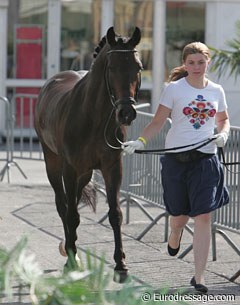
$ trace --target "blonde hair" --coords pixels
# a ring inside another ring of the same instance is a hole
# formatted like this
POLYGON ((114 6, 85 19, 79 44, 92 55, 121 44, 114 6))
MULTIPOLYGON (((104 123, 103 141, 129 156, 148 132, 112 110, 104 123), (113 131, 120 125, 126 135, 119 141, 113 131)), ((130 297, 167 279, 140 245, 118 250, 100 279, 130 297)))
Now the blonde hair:
MULTIPOLYGON (((186 60, 188 55, 195 54, 199 53, 202 54, 208 59, 211 57, 209 48, 203 43, 199 42, 193 42, 191 43, 186 45, 183 50, 182 55, 182 62, 184 63, 186 60)), ((173 81, 175 81, 187 76, 188 74, 186 70, 184 65, 182 65, 177 67, 172 70, 169 77, 168 82, 173 81)))

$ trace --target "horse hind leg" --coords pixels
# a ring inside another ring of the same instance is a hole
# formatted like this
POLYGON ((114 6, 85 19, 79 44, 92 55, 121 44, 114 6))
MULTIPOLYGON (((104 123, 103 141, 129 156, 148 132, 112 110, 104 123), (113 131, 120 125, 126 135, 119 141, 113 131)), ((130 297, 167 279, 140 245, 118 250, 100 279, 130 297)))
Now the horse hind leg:
MULTIPOLYGON (((53 189, 55 194, 55 198, 56 208, 59 215, 62 221, 64 230, 65 237, 68 231, 66 220, 67 208, 67 202, 62 179, 62 168, 63 166, 61 157, 60 157, 54 153, 43 143, 42 144, 42 145, 48 179, 53 189)), ((62 243, 60 243, 59 248, 61 255, 66 256, 65 246, 64 248, 62 245, 62 243)))
POLYGON ((78 264, 77 249, 75 244, 77 237, 76 230, 80 222, 80 219, 77 208, 77 179, 76 174, 73 168, 69 165, 59 156, 54 153, 43 143, 42 144, 45 161, 47 174, 50 183, 54 190, 55 194, 55 201, 57 210, 60 217, 62 221, 64 230, 65 238, 65 246, 62 241, 59 246, 60 253, 64 256, 68 256, 66 266, 70 267, 74 267, 78 264))
MULTIPOLYGON (((69 258, 72 255, 76 256, 77 250, 75 243, 77 239, 77 235, 76 230, 80 222, 80 217, 77 208, 77 176, 75 171, 68 163, 64 162, 63 167, 63 180, 64 188, 66 196, 66 200, 67 208, 65 218, 67 229, 67 231, 65 235, 66 238, 65 243, 65 248, 69 258)), ((68 261, 67 265, 69 263, 69 259, 68 261)))

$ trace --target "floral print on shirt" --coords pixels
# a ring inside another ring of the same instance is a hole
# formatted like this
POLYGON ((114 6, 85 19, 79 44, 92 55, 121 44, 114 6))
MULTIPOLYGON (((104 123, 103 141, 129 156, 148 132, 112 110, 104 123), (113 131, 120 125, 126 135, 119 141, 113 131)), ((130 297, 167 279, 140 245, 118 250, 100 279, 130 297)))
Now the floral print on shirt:
POLYGON ((212 102, 207 102, 202 95, 197 95, 197 98, 189 103, 187 107, 184 107, 183 112, 184 115, 186 115, 193 127, 193 128, 198 129, 203 125, 210 119, 208 118, 214 117, 216 113, 216 109, 214 107, 211 103, 212 102))

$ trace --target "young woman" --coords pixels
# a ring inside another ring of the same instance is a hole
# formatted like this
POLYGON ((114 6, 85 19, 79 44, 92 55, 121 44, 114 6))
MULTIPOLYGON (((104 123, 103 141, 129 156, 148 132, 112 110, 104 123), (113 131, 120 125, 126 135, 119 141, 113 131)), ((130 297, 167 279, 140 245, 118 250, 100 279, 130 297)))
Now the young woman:
POLYGON ((220 85, 209 80, 206 75, 207 69, 210 62, 210 51, 204 43, 194 42, 184 46, 182 60, 183 65, 174 69, 171 74, 169 83, 162 93, 159 106, 153 119, 144 129, 137 141, 124 142, 124 151, 130 154, 137 150, 144 149, 147 142, 159 132, 167 119, 171 114, 172 124, 166 138, 165 148, 177 147, 196 143, 215 136, 212 142, 196 150, 187 148, 166 154, 161 158, 162 168, 162 180, 164 192, 163 196, 166 208, 170 215, 170 223, 171 231, 168 242, 168 253, 173 256, 178 253, 183 229, 190 217, 194 219, 194 228, 193 245, 195 268, 195 274, 189 283, 198 291, 204 293, 208 291, 204 281, 204 271, 206 266, 209 250, 211 234, 211 212, 216 209, 228 203, 229 199, 227 190, 224 185, 222 169, 216 153, 217 147, 223 147, 227 140, 230 127, 225 96, 223 89, 220 85), (215 123, 219 132, 214 136, 215 123))

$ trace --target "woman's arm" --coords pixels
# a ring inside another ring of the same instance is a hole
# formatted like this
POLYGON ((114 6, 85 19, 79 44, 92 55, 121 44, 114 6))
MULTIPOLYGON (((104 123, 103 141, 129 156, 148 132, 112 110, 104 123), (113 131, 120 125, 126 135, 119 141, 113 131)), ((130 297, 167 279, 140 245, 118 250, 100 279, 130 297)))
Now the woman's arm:
POLYGON ((216 115, 216 121, 218 133, 216 136, 216 138, 213 142, 219 147, 224 147, 227 141, 230 129, 230 124, 228 115, 227 111, 222 111, 224 112, 218 112, 216 115))
POLYGON ((156 136, 166 121, 166 120, 169 116, 172 110, 165 106, 160 104, 152 120, 143 130, 140 136, 144 138, 147 142, 155 136, 156 136))
POLYGON ((159 105, 155 115, 154 116, 152 120, 143 130, 140 136, 137 140, 133 141, 124 142, 122 146, 122 147, 126 153, 131 154, 136 150, 142 150, 149 140, 155 136, 160 130, 164 124, 169 115, 171 111, 172 110, 166 107, 167 106, 159 105))
POLYGON ((228 134, 230 130, 230 125, 229 118, 227 110, 226 110, 222 112, 218 112, 216 115, 216 119, 217 129, 219 133, 226 132, 228 134))

